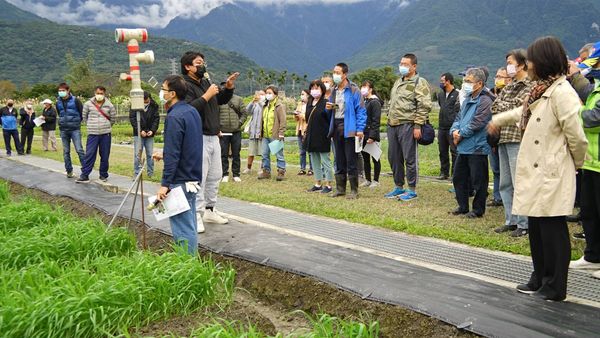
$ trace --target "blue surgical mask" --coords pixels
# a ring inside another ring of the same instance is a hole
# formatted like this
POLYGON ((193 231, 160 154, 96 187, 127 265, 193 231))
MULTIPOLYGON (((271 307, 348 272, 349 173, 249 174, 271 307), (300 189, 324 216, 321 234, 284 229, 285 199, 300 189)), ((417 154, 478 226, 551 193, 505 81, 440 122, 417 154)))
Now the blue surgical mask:
POLYGON ((342 76, 339 74, 333 74, 333 80, 335 84, 338 84, 342 82, 342 76))
POLYGON ((442 90, 445 90, 445 84, 444 83, 440 83, 439 86, 442 90))
POLYGON ((409 68, 405 66, 400 65, 399 67, 399 71, 402 76, 406 76, 409 72, 409 68))
POLYGON ((463 83, 462 85, 462 89, 465 94, 467 95, 471 95, 473 92, 473 84, 469 83, 463 83))
POLYGON ((59 97, 64 98, 67 96, 67 92, 65 91, 59 91, 58 94, 59 97))

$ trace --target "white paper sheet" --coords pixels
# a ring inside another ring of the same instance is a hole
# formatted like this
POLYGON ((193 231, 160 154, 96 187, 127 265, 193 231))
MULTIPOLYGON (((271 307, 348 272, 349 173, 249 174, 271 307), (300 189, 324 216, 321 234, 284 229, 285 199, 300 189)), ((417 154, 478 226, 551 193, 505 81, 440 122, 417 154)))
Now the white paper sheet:
POLYGON ((374 142, 370 144, 368 143, 364 146, 363 151, 371 155, 375 160, 379 161, 381 157, 382 153, 381 147, 379 142, 374 142))
POLYGON ((45 123, 45 120, 40 117, 38 117, 33 120, 33 121, 37 127, 38 127, 45 123))
POLYGON ((363 144, 363 138, 361 137, 355 136, 355 152, 358 153, 362 151, 363 149, 362 142, 363 144))
MULTIPOLYGON (((190 206, 185 195, 181 186, 178 186, 170 191, 167 195, 167 197, 163 200, 162 205, 164 206, 164 210, 159 210, 159 208, 154 208, 152 211, 157 221, 161 221, 184 212, 190 209, 190 206)), ((148 197, 148 201, 151 205, 157 200, 156 195, 148 197)))
POLYGON ((270 150, 272 154, 276 154, 277 153, 284 148, 284 142, 279 140, 274 140, 268 144, 270 150))

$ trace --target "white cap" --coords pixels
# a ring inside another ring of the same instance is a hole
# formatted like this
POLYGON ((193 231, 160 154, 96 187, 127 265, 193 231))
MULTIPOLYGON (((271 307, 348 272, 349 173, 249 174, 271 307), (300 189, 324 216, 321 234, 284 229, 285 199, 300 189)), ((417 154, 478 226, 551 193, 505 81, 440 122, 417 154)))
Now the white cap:
POLYGON ((50 99, 46 99, 42 101, 42 104, 52 104, 52 101, 50 99))

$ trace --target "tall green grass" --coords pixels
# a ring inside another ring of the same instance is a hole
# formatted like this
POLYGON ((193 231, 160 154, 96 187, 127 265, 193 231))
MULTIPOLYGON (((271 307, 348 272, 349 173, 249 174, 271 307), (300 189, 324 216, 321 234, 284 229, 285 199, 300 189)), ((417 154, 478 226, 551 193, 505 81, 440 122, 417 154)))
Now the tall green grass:
POLYGON ((98 220, 83 220, 31 198, 15 202, 10 200, 7 185, 0 182, 0 315, 0 337, 99 337, 116 335, 158 319, 164 319, 176 314, 187 314, 207 305, 231 299, 235 274, 231 268, 219 266, 209 260, 200 260, 180 251, 159 255, 149 252, 136 251, 135 238, 124 229, 109 230, 98 220))
POLYGON ((8 269, 0 272, 0 337, 96 337, 116 334, 152 321, 178 314, 185 314, 230 296, 235 275, 233 271, 216 265, 211 261, 202 261, 188 255, 177 253, 158 255, 146 252, 138 252, 132 256, 104 257, 82 261, 70 266, 64 266, 50 259, 21 270, 8 269))

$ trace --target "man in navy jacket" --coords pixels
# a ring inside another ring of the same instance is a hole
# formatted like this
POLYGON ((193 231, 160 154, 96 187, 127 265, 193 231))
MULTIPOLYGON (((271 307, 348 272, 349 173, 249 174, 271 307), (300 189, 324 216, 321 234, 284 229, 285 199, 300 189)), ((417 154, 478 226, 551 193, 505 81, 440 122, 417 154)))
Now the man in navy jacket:
POLYGON ((188 253, 195 255, 198 247, 197 236, 197 221, 195 215, 196 192, 202 179, 202 159, 203 155, 202 148, 203 141, 202 122, 196 109, 184 101, 187 89, 185 80, 179 76, 169 76, 164 81, 161 90, 168 109, 164 130, 164 148, 163 152, 164 168, 160 187, 157 193, 158 200, 162 201, 171 189, 181 186, 191 209, 169 218, 174 239, 177 244, 187 249, 188 253))

